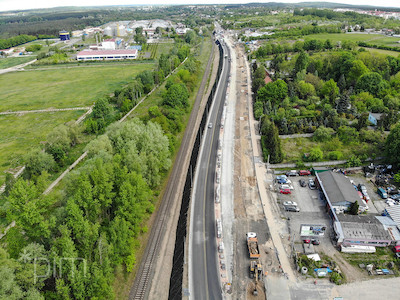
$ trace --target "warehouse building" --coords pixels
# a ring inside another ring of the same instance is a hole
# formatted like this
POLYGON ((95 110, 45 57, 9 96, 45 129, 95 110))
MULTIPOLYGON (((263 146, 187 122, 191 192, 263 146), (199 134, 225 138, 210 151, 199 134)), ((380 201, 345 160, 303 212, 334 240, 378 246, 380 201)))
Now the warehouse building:
POLYGON ((333 225, 337 240, 337 244, 345 247, 354 246, 364 246, 385 247, 395 243, 400 237, 398 230, 392 231, 391 223, 386 220, 387 219, 381 220, 376 215, 360 215, 362 216, 354 215, 342 214, 338 215, 338 219, 333 225))
POLYGON ((357 191, 348 178, 347 178, 341 173, 334 172, 330 171, 325 171, 323 172, 316 172, 316 183, 318 187, 322 190, 324 198, 326 199, 327 203, 329 209, 336 214, 344 212, 348 210, 353 203, 357 202, 359 206, 359 211, 362 212, 366 211, 368 208, 367 204, 361 199, 357 191))
POLYGON ((77 56, 77 60, 80 61, 103 60, 117 60, 132 59, 136 59, 138 51, 135 49, 128 49, 120 50, 116 49, 118 50, 84 50, 78 53, 77 56))

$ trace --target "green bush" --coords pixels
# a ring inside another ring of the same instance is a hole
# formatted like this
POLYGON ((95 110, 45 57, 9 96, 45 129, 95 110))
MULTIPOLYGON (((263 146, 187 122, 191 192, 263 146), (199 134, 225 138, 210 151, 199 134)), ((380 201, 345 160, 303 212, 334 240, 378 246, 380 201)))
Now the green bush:
POLYGON ((343 153, 340 151, 331 151, 333 152, 329 152, 328 155, 329 160, 339 160, 343 158, 343 153))
POLYGON ((330 277, 330 281, 336 284, 337 285, 342 285, 340 284, 344 283, 344 279, 341 274, 340 274, 337 272, 332 272, 330 277))

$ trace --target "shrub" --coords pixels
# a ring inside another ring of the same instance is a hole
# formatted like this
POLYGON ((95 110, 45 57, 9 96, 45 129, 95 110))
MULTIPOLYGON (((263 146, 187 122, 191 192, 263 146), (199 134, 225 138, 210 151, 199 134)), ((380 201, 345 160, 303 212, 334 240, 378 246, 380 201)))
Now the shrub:
POLYGON ((308 160, 311 161, 317 161, 322 160, 323 156, 323 153, 319 146, 314 148, 313 147, 309 153, 308 160))
POLYGON ((328 157, 329 160, 339 160, 343 158, 343 153, 340 151, 331 151, 333 152, 329 152, 328 157))

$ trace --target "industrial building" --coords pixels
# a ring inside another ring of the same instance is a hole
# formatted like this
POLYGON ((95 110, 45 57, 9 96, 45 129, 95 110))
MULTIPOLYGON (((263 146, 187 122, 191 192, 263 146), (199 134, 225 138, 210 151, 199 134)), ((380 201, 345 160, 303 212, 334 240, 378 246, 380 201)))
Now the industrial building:
POLYGON ((121 50, 118 49, 114 50, 84 50, 78 53, 77 56, 77 60, 80 61, 103 60, 117 60, 132 59, 136 59, 138 51, 135 49, 129 49, 121 50))
POLYGON ((366 246, 385 247, 395 243, 400 240, 400 234, 398 230, 389 232, 389 226, 384 226, 383 222, 390 224, 389 220, 381 220, 374 215, 353 215, 344 214, 338 215, 338 219, 333 225, 337 240, 337 244, 345 247, 357 245, 358 246, 366 246))
POLYGON ((316 172, 316 183, 318 187, 322 190, 324 198, 327 200, 327 204, 329 209, 337 214, 342 213, 348 210, 353 203, 357 202, 359 206, 359 211, 363 212, 367 210, 368 208, 367 204, 361 199, 357 191, 348 178, 346 178, 343 174, 336 172, 328 171, 323 172, 316 172))
POLYGON ((60 31, 59 33, 59 37, 61 41, 71 40, 70 39, 70 35, 68 31, 60 31))

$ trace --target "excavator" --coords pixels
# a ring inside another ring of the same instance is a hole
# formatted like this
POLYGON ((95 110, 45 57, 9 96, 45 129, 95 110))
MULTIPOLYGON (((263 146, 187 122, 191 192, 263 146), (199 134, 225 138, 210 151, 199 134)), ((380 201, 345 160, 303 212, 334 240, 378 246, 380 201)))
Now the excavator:
POLYGON ((250 278, 254 279, 255 283, 255 286, 253 291, 253 295, 256 296, 258 295, 257 287, 258 283, 259 280, 263 281, 263 275, 264 275, 262 266, 258 259, 254 261, 251 261, 250 268, 250 278))

